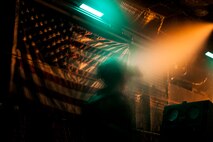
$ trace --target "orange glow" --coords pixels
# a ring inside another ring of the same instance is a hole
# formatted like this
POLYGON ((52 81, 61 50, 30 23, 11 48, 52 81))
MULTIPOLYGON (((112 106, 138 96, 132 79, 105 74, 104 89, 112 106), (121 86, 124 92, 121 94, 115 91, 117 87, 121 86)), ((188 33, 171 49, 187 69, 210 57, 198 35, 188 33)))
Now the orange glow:
POLYGON ((158 38, 154 39, 152 43, 149 44, 147 50, 142 49, 140 49, 144 51, 138 51, 136 57, 135 55, 134 64, 139 68, 143 75, 143 79, 144 79, 149 82, 149 79, 154 79, 157 77, 155 76, 160 76, 165 75, 165 74, 169 69, 174 68, 175 65, 179 65, 183 64, 188 63, 196 59, 196 57, 199 53, 199 52, 202 48, 206 40, 213 29, 213 24, 205 23, 201 23, 193 22, 195 23, 190 22, 192 23, 187 23, 180 25, 173 26, 169 27, 167 31, 167 35, 159 36, 158 38))

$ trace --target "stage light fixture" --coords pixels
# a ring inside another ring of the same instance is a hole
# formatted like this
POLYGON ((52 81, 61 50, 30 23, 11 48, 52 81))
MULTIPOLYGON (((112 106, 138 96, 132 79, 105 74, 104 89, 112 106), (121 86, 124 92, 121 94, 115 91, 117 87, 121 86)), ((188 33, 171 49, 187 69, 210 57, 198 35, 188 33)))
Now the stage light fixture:
POLYGON ((203 101, 192 102, 177 104, 169 105, 165 106, 163 114, 163 119, 161 129, 161 142, 180 142, 199 141, 212 142, 212 137, 213 121, 213 105, 211 101, 209 100, 201 100, 203 101))
POLYGON ((212 53, 208 51, 208 52, 205 53, 205 55, 211 58, 213 58, 213 53, 212 53))
POLYGON ((178 118, 179 112, 177 109, 175 109, 168 112, 168 121, 172 122, 176 120, 178 118))
POLYGON ((80 8, 85 10, 99 17, 103 17, 101 16, 105 15, 101 12, 85 4, 81 4, 80 7, 80 8))

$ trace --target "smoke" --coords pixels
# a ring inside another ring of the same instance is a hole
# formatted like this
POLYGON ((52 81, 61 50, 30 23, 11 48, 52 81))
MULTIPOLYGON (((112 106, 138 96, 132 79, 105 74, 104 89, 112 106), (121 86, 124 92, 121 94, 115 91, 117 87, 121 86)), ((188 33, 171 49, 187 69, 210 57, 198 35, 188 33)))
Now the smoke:
POLYGON ((196 59, 196 57, 200 52, 204 45, 208 37, 213 29, 213 24, 207 23, 189 22, 182 24, 168 27, 166 34, 160 36, 156 38, 151 42, 147 45, 146 49, 142 48, 138 49, 135 55, 132 63, 138 68, 143 75, 143 80, 149 81, 154 79, 157 77, 161 77, 177 64, 179 65, 183 64, 188 63, 196 59))

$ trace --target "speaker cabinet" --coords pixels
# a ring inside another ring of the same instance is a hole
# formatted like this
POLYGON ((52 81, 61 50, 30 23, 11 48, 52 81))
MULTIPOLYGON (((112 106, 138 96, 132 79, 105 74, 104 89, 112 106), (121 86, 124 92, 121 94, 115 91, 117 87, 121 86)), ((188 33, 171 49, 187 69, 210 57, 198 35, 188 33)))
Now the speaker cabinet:
POLYGON ((183 142, 188 141, 186 142, 193 141, 213 142, 213 104, 208 100, 204 100, 206 101, 191 102, 189 103, 185 102, 181 104, 169 105, 164 107, 163 118, 161 129, 161 142, 183 142))

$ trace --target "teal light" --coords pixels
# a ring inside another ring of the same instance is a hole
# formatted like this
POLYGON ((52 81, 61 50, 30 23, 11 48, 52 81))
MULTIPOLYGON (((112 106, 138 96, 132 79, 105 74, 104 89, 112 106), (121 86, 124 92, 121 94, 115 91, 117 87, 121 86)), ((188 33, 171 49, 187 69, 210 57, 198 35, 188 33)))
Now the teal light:
POLYGON ((205 55, 211 58, 213 58, 213 53, 212 53, 208 51, 208 52, 205 53, 205 55))
POLYGON ((85 4, 81 4, 80 7, 81 8, 99 17, 102 17, 104 14, 100 12, 85 4))

